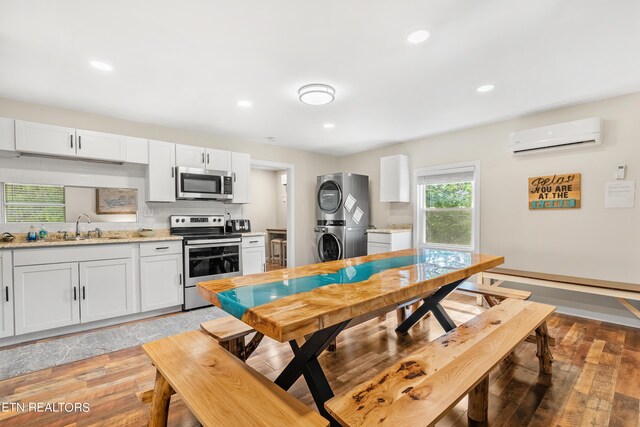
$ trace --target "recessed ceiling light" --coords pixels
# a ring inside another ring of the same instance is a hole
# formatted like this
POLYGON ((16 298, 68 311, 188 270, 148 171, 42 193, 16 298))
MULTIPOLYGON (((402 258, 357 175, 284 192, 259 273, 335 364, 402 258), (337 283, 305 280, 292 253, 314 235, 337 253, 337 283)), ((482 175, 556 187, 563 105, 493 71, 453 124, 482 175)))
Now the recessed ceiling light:
POLYGON ((298 91, 300 101, 309 105, 322 105, 327 104, 333 101, 335 97, 335 89, 329 85, 318 83, 314 84, 309 84, 301 87, 298 91))
POLYGON ((330 129, 335 128, 335 124, 333 123, 325 123, 324 125, 323 123, 323 128, 328 129, 330 129))
POLYGON ((90 65, 97 69, 101 70, 102 71, 112 71, 113 67, 109 64, 101 61, 93 60, 95 61, 90 61, 90 65))
POLYGON ((492 84, 486 84, 478 87, 476 90, 479 93, 485 93, 494 90, 495 86, 492 84))
POLYGON ((407 42, 414 44, 422 43, 428 39, 430 35, 429 31, 422 29, 418 29, 420 30, 415 30, 408 34, 407 38, 407 42))
POLYGON ((240 100, 242 101, 238 101, 237 105, 244 108, 248 108, 252 106, 252 102, 247 100, 240 100))

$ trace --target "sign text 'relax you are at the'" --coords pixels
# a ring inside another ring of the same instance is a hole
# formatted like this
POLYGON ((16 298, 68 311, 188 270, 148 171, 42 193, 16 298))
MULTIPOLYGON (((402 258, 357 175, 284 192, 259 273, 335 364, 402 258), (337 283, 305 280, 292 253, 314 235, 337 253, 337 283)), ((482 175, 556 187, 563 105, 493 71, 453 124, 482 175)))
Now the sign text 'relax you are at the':
POLYGON ((561 209, 580 208, 581 196, 581 174, 579 173, 534 177, 528 180, 529 184, 528 188, 529 196, 529 209, 561 209))

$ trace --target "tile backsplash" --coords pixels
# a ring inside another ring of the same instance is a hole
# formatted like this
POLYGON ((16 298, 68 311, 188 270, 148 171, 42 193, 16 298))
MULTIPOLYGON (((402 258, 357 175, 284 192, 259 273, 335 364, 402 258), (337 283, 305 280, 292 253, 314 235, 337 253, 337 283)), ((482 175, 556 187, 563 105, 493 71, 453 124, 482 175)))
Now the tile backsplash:
MULTIPOLYGON (((151 228, 158 229, 169 228, 169 215, 220 215, 230 213, 233 218, 243 218, 243 206, 213 201, 178 201, 174 203, 145 203, 146 184, 145 179, 146 166, 130 164, 118 165, 72 160, 66 160, 23 156, 18 158, 0 158, 0 183, 48 184, 97 187, 136 188, 138 192, 138 222, 92 222, 91 228, 99 227, 103 230, 134 230, 140 228, 151 228)), ((0 219, 0 232, 26 233, 32 223, 4 223, 4 213, 0 219)), ((50 231, 73 231, 76 224, 66 223, 46 223, 45 227, 50 231)), ((39 230, 40 224, 34 224, 39 230)))

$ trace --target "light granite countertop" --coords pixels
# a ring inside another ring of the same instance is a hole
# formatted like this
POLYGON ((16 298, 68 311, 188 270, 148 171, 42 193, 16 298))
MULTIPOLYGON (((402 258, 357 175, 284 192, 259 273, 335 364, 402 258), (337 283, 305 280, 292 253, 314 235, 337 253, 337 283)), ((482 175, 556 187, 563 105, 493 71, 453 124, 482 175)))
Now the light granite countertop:
POLYGON ((368 228, 367 233, 377 233, 386 234, 412 232, 412 229, 369 229, 368 228))
POLYGON ((151 237, 139 237, 135 231, 105 232, 102 238, 95 238, 80 240, 65 240, 56 233, 52 233, 51 238, 44 240, 40 240, 33 242, 26 241, 26 234, 16 234, 14 242, 5 242, 0 239, 0 249, 14 249, 69 246, 88 245, 114 244, 137 243, 160 241, 181 241, 183 237, 169 235, 168 230, 158 230, 155 236, 151 237))

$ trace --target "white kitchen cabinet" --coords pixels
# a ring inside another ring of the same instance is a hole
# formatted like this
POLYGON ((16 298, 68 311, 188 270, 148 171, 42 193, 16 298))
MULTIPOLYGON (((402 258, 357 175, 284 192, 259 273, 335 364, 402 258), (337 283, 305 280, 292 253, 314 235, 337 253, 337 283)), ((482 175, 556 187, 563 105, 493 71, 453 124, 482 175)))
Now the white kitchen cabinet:
POLYGON ((61 263, 57 264, 35 265, 14 267, 15 331, 17 335, 76 324, 80 323, 80 311, 78 281, 78 263, 61 263))
POLYGON ((75 128, 64 127, 25 121, 16 120, 15 123, 16 152, 33 153, 69 157, 76 157, 76 148, 77 142, 75 138, 75 128))
POLYGON ((409 157, 405 155, 395 155, 380 158, 380 202, 410 202, 410 180, 409 157))
POLYGON ((131 163, 143 164, 147 165, 149 162, 149 148, 148 139, 141 138, 135 137, 126 137, 126 147, 127 145, 126 154, 127 152, 126 162, 131 163))
POLYGON ((149 140, 149 165, 147 169, 146 183, 147 183, 146 201, 157 202, 175 202, 176 187, 175 180, 175 160, 176 153, 175 148, 175 144, 167 142, 149 140))
POLYGON ((4 151, 5 157, 9 152, 14 152, 13 156, 15 156, 15 120, 6 118, 0 118, 0 156, 2 156, 4 151))
POLYGON ((233 180, 233 196, 232 203, 250 203, 250 182, 251 166, 250 155, 246 153, 239 153, 233 152, 232 155, 232 163, 231 161, 233 180))
POLYGON ((0 305, 0 338, 2 338, 14 335, 14 316, 13 303, 14 299, 11 255, 11 251, 0 251, 0 285, 2 291, 0 305))
POLYGON ((81 317, 81 322, 84 323, 131 314, 138 311, 135 302, 135 284, 132 258, 83 262, 79 263, 79 285, 81 317))
POLYGON ((208 148, 205 149, 206 165, 206 169, 211 170, 228 172, 232 172, 232 153, 228 151, 208 148))
POLYGON ((367 254, 371 255, 411 248, 412 240, 412 230, 408 229, 407 230, 379 231, 371 230, 367 231, 367 254))
POLYGON ((265 259, 265 236, 243 236, 242 241, 242 273, 245 275, 263 272, 266 270, 265 259))
POLYGON ((183 303, 183 299, 182 254, 175 254, 148 256, 141 256, 140 261, 141 293, 141 305, 142 311, 146 311, 180 305, 183 303))
POLYGON ((183 167, 205 169, 206 167, 206 157, 205 148, 203 147, 192 146, 180 144, 175 144, 176 158, 176 166, 183 167))
POLYGON ((123 162, 126 161, 127 153, 126 137, 121 135, 86 130, 76 129, 77 147, 76 153, 78 158, 123 162))

